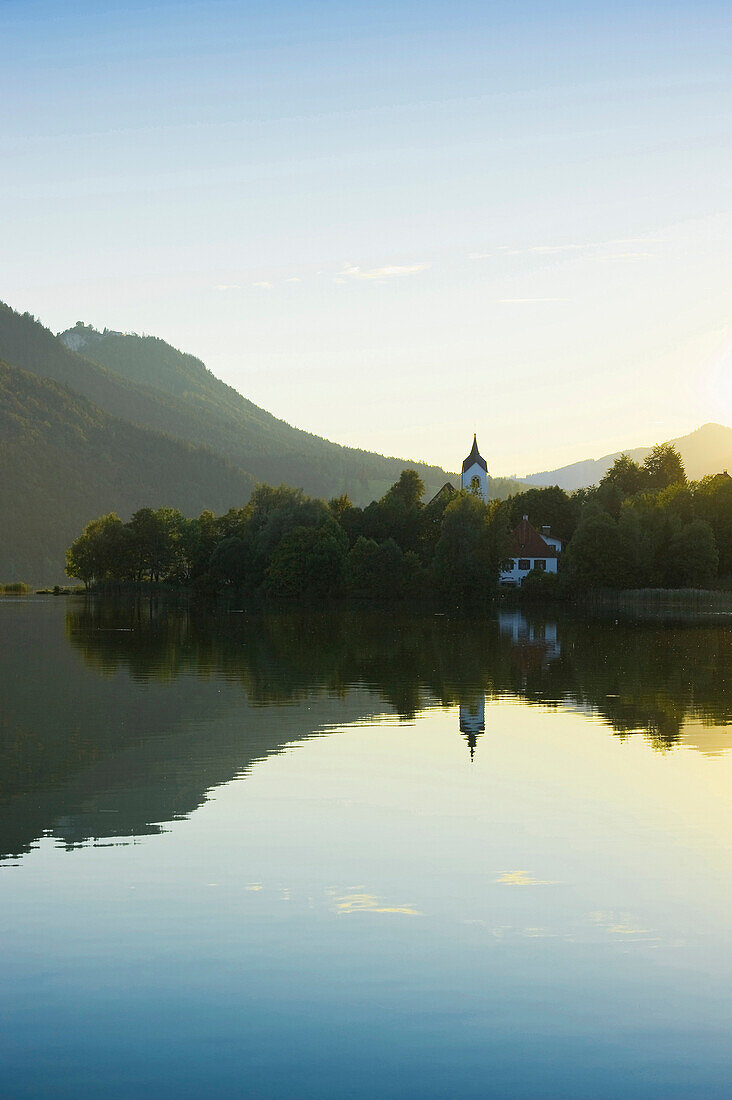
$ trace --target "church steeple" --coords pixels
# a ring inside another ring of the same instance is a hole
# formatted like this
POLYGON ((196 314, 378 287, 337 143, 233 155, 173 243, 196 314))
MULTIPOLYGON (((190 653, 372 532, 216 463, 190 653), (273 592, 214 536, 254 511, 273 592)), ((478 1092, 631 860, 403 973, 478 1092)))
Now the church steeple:
POLYGON ((468 744, 471 762, 473 761, 478 737, 485 731, 485 694, 470 702, 461 702, 459 709, 459 727, 468 744))
POLYGON ((487 472, 487 465, 484 459, 480 454, 477 443, 477 433, 475 433, 472 448, 469 454, 462 463, 461 488, 466 489, 471 489, 478 492, 483 501, 487 503, 488 497, 487 472))
POLYGON ((474 465, 480 466, 483 470, 487 472, 487 464, 479 452, 477 444, 477 433, 474 433, 474 439, 470 454, 463 462, 462 467, 463 474, 474 465))

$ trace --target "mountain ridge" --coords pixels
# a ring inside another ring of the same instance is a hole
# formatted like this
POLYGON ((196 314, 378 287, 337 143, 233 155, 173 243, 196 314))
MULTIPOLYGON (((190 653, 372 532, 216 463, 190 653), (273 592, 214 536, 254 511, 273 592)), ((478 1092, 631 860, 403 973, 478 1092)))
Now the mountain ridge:
POLYGON ((195 421, 176 422, 174 434, 211 446, 264 482, 294 484, 311 494, 326 497, 348 492, 356 504, 364 504, 383 494, 407 465, 418 470, 431 496, 452 475, 437 466, 344 446, 293 426, 265 411, 214 375, 201 360, 177 349, 159 337, 98 329, 79 324, 58 334, 58 340, 68 349, 76 348, 81 355, 127 382, 163 393, 180 413, 182 404, 195 413, 195 421))
MULTIPOLYGON (((715 473, 732 466, 732 428, 713 422, 708 422, 690 433, 665 441, 679 448, 689 479, 697 480, 708 474, 715 473)), ((652 450, 650 446, 631 448, 603 456, 597 459, 586 459, 551 470, 530 474, 518 480, 524 485, 537 487, 558 485, 569 492, 597 483, 622 453, 640 463, 652 450)))

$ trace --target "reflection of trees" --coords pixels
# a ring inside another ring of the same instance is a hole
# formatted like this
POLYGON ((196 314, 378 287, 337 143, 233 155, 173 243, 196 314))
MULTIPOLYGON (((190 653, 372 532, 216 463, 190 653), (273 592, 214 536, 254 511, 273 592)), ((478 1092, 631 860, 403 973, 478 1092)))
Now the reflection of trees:
POLYGON ((407 719, 427 704, 461 705, 465 737, 474 742, 483 698, 515 697, 534 705, 593 709, 621 736, 642 730, 658 748, 674 745, 687 717, 719 724, 730 722, 728 684, 732 661, 732 633, 720 627, 629 626, 568 618, 547 632, 540 621, 505 635, 493 620, 407 615, 386 612, 275 610, 254 614, 180 607, 146 599, 137 603, 74 602, 65 608, 65 636, 56 617, 28 616, 21 632, 0 634, 0 852, 20 852, 46 830, 70 844, 95 836, 141 835, 194 810, 211 789, 313 732, 390 708, 407 719))
POLYGON ((725 724, 731 717, 726 695, 732 662, 732 634, 722 626, 685 626, 615 623, 569 617, 558 625, 559 642, 547 660, 540 624, 529 642, 501 635, 494 620, 407 615, 341 608, 325 611, 279 610, 250 614, 178 609, 144 601, 134 605, 93 604, 68 610, 66 632, 91 666, 107 675, 124 666, 134 679, 170 679, 187 670, 201 677, 221 676, 240 682, 251 702, 261 704, 297 701, 316 687, 340 695, 356 684, 375 691, 402 716, 411 717, 428 699, 447 705, 485 694, 492 698, 510 694, 531 703, 560 706, 563 702, 597 711, 619 735, 641 730, 659 746, 674 744, 687 717, 725 724))

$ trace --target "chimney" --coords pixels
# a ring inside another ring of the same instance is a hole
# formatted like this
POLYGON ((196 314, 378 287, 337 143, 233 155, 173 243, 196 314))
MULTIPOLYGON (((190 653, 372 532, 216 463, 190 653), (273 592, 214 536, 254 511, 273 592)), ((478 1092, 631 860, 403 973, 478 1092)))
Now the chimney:
POLYGON ((541 530, 542 536, 550 536, 550 525, 543 525, 541 530))

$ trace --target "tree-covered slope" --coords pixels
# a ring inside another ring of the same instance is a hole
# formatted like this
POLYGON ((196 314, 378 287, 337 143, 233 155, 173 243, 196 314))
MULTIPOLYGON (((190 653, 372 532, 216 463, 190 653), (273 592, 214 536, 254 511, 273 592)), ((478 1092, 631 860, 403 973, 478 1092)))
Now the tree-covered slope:
POLYGON ((0 362, 0 461, 4 474, 0 487, 0 518, 3 524, 0 545, 0 581, 53 582, 63 580, 64 552, 79 530, 96 515, 114 510, 126 517, 139 507, 166 504, 194 516, 206 508, 223 509, 244 504, 250 495, 254 479, 205 448, 197 448, 114 417, 59 384, 0 362))
POLYGON ((112 414, 196 444, 209 446, 230 461, 270 484, 286 483, 323 498, 346 492, 359 504, 381 496, 406 465, 415 466, 424 480, 429 494, 436 492, 449 476, 440 468, 337 445, 278 420, 214 377, 197 358, 185 355, 159 339, 84 329, 80 339, 78 327, 57 337, 28 315, 20 315, 6 308, 0 311, 0 358, 70 386, 112 414), (83 350, 83 356, 70 349, 68 343, 83 350))
MULTIPOLYGON (((200 418, 205 418, 188 430, 184 437, 207 443, 261 479, 272 484, 283 482, 326 498, 347 491, 356 504, 366 504, 382 495, 407 465, 419 471, 430 498, 450 476, 438 467, 341 446, 286 424, 257 406, 215 376, 194 356, 181 352, 160 338, 109 331, 101 332, 79 323, 59 336, 61 343, 128 381, 157 390, 176 402, 182 402, 200 418)), ((491 486, 493 495, 506 496, 512 483, 497 479, 491 486)))

